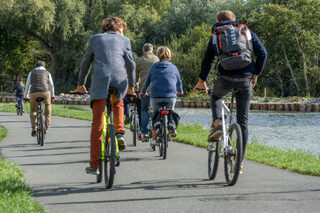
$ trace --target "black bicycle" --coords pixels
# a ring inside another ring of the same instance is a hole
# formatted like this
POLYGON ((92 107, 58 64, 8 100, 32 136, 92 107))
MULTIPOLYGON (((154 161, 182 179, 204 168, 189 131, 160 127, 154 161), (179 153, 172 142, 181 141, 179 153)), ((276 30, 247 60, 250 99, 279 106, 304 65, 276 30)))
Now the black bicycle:
POLYGON ((170 114, 170 110, 167 109, 168 105, 168 103, 164 102, 158 103, 159 106, 160 120, 155 122, 154 125, 155 126, 159 125, 160 124, 159 130, 157 134, 157 140, 159 148, 159 155, 164 159, 166 159, 167 155, 168 141, 170 141, 171 140, 168 129, 168 115, 170 114), (159 122, 158 124, 156 123, 159 122))
POLYGON ((17 100, 16 108, 17 112, 17 116, 18 115, 22 116, 23 112, 23 103, 22 105, 23 98, 21 97, 20 96, 17 100))
POLYGON ((44 144, 45 132, 45 120, 44 118, 42 106, 43 98, 38 98, 36 99, 38 103, 36 117, 37 115, 37 143, 41 146, 45 145, 44 144))
POLYGON ((133 146, 136 146, 137 140, 140 133, 139 126, 139 120, 137 106, 137 102, 140 100, 135 96, 131 95, 127 95, 127 101, 130 105, 131 106, 130 115, 130 131, 132 132, 133 138, 133 146))

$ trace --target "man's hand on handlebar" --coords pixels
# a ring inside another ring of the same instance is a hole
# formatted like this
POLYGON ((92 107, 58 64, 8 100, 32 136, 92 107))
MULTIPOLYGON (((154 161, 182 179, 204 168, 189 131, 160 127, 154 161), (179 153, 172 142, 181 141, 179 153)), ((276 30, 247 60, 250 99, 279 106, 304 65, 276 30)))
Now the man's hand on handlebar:
POLYGON ((182 90, 181 92, 177 92, 178 97, 179 96, 182 96, 184 93, 182 90))
POLYGON ((127 94, 132 96, 136 96, 135 89, 134 87, 130 87, 129 89, 128 87, 127 94))
POLYGON ((150 95, 146 92, 147 93, 140 93, 142 97, 146 97, 150 95))
POLYGON ((208 89, 205 81, 200 81, 200 79, 196 85, 193 90, 195 91, 198 90, 204 90, 206 94, 207 92, 208 94, 208 89))
POLYGON ((83 85, 78 85, 76 90, 70 91, 71 94, 88 94, 88 91, 87 91, 85 86, 83 85))

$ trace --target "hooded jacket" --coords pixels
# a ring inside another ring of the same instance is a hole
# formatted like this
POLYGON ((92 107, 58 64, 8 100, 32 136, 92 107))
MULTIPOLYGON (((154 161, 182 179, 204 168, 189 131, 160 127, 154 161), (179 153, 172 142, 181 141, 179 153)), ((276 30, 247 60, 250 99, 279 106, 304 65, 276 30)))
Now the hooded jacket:
POLYGON ((166 62, 158 62, 152 65, 150 69, 142 90, 142 93, 146 93, 147 89, 151 83, 151 98, 176 98, 177 96, 177 92, 182 92, 182 83, 179 72, 176 66, 169 62, 165 61, 166 62))

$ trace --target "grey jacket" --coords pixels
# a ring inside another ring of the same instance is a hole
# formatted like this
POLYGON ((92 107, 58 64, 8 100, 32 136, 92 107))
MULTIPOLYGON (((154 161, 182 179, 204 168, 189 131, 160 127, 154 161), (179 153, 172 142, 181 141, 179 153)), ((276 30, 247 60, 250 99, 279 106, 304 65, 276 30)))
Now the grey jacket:
POLYGON ((94 63, 94 70, 91 83, 90 94, 90 101, 107 98, 109 88, 111 87, 117 89, 116 97, 119 99, 123 99, 127 91, 128 87, 135 87, 135 63, 132 56, 131 45, 130 39, 113 31, 107 31, 102 33, 91 36, 89 40, 89 44, 83 59, 81 63, 79 76, 78 77, 78 85, 85 85, 88 76, 90 72, 91 64, 94 63))

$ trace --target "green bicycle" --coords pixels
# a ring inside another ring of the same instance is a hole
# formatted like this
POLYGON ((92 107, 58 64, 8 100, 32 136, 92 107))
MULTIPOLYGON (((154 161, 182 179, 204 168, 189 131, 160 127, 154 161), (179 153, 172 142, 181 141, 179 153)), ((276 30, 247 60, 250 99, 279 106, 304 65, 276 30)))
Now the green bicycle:
MULTIPOLYGON (((115 129, 113 123, 111 107, 110 95, 109 93, 107 100, 106 108, 107 114, 106 112, 104 116, 103 129, 103 137, 101 145, 101 153, 99 161, 99 173, 96 178, 97 183, 103 182, 102 181, 102 174, 104 174, 105 186, 108 189, 112 188, 116 171, 115 167, 120 165, 119 156, 119 150, 117 138, 115 134, 115 129)), ((115 91, 110 91, 111 94, 115 91)))

